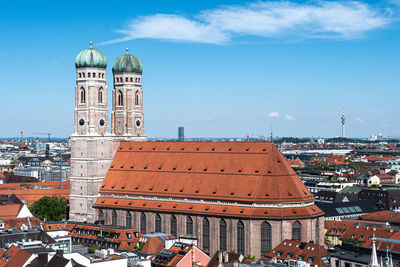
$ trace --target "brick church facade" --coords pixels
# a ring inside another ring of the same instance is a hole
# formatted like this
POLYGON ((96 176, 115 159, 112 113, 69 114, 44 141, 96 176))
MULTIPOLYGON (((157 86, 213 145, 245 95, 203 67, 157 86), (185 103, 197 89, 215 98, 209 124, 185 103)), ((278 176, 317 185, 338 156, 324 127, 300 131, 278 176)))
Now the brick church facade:
POLYGON ((200 247, 212 253, 216 250, 235 251, 242 254, 249 254, 261 257, 284 239, 292 239, 323 244, 323 213, 314 203, 314 199, 273 143, 203 142, 122 142, 117 152, 100 190, 100 195, 94 206, 98 210, 99 220, 107 224, 135 227, 143 233, 156 232, 167 232, 177 236, 188 235, 197 237, 200 247))
POLYGON ((75 90, 75 125, 71 140, 71 173, 70 220, 82 222, 97 222, 118 226, 136 227, 141 233, 166 232, 178 237, 183 235, 197 237, 200 248, 211 253, 216 250, 235 251, 241 254, 249 254, 260 257, 283 240, 290 239, 323 244, 323 213, 314 203, 313 197, 273 143, 227 142, 145 142, 142 79, 142 64, 139 59, 127 53, 117 58, 113 65, 113 81, 111 123, 109 132, 106 75, 107 60, 99 50, 91 47, 80 52, 75 61, 77 79, 75 90))

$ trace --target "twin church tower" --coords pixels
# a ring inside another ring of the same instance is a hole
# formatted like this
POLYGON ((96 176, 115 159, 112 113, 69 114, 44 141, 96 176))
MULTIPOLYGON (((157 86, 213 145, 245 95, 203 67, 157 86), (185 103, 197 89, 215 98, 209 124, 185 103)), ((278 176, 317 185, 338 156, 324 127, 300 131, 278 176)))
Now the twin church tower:
POLYGON ((143 66, 140 60, 132 55, 127 53, 118 57, 112 66, 113 80, 111 123, 111 132, 109 131, 108 94, 106 82, 106 74, 107 60, 103 53, 96 49, 92 48, 92 41, 89 48, 83 50, 77 55, 75 63, 76 68, 75 109, 74 132, 71 137, 71 170, 70 209, 70 221, 81 221, 94 222, 97 217, 92 207, 98 196, 99 190, 121 141, 145 141, 143 104, 142 77, 143 66))

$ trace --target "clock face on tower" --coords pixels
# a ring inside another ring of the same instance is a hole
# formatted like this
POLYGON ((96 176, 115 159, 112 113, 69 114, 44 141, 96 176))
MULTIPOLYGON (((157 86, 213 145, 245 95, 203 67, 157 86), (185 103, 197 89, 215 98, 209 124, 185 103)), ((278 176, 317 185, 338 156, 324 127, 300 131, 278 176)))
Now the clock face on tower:
POLYGON ((140 119, 137 119, 135 125, 136 123, 136 127, 139 128, 140 128, 141 124, 141 123, 140 119))
POLYGON ((85 122, 85 121, 82 117, 79 121, 79 126, 84 126, 85 122))
POLYGON ((102 128, 105 124, 105 120, 104 119, 100 119, 99 122, 99 124, 102 128))

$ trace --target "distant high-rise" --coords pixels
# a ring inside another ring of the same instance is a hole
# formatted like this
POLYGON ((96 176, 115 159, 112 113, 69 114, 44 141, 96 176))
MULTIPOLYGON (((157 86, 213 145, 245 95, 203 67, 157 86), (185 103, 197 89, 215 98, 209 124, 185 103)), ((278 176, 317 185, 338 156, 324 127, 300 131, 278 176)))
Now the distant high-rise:
POLYGON ((180 141, 184 141, 184 127, 180 126, 182 127, 178 127, 178 140, 180 141))

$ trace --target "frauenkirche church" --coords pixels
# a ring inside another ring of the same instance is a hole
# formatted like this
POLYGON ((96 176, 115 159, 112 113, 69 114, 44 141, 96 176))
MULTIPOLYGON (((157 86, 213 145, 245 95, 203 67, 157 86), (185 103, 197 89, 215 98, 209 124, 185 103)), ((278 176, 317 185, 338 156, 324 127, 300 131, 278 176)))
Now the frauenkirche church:
POLYGON ((323 213, 314 203, 314 198, 272 142, 146 142, 144 127, 142 76, 143 67, 139 59, 127 53, 118 57, 113 64, 113 81, 111 123, 111 133, 109 129, 106 75, 107 60, 102 52, 91 47, 80 52, 75 61, 77 78, 75 90, 75 121, 74 132, 71 137, 71 175, 70 220, 138 228, 141 233, 166 232, 178 237, 183 235, 196 237, 201 248, 212 253, 216 250, 235 251, 241 254, 252 254, 259 258, 285 239, 291 239, 324 244, 324 222, 323 213))

